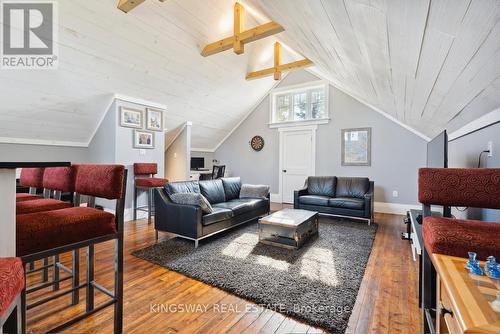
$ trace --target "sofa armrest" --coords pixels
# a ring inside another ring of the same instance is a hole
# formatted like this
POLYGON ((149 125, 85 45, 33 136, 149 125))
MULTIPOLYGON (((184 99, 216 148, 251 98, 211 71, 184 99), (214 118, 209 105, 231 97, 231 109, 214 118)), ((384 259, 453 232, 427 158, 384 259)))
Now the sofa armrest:
POLYGON ((369 189, 367 193, 364 195, 364 199, 365 217, 371 219, 373 219, 374 209, 374 181, 370 181, 369 189))
POLYGON ((154 195, 155 209, 155 229, 161 231, 168 232, 196 239, 202 235, 202 209, 198 206, 172 203, 162 188, 157 188, 154 195))
POLYGON ((294 208, 297 209, 299 208, 299 197, 308 194, 308 190, 307 186, 301 189, 297 190, 294 191, 294 208))

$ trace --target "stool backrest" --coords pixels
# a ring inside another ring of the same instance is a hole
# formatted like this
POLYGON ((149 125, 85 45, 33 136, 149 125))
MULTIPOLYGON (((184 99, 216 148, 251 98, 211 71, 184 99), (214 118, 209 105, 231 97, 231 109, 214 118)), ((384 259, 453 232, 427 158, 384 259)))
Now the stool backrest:
POLYGON ((51 197, 52 190, 54 193, 54 197, 60 198, 61 192, 66 192, 73 193, 75 190, 76 166, 72 166, 68 167, 59 167, 45 168, 43 179, 43 185, 45 192, 48 196, 45 197, 51 197))
POLYGON ((469 169, 463 168, 419 168, 418 192, 419 202, 426 206, 434 205, 451 206, 461 206, 494 209, 500 209, 500 168, 473 168, 469 169))
POLYGON ((135 176, 140 175, 154 175, 158 173, 158 168, 157 163, 134 163, 134 174, 135 176))
POLYGON ((22 168, 20 178, 20 182, 21 186, 28 187, 30 187, 30 193, 32 193, 36 192, 36 188, 43 188, 43 184, 44 168, 22 168))

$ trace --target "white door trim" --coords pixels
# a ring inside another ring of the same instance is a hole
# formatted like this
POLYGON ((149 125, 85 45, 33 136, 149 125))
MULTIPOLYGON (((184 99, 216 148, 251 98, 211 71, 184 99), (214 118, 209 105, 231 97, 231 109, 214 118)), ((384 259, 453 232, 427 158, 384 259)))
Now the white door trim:
POLYGON ((283 133, 286 132, 307 131, 311 131, 312 141, 311 159, 312 165, 311 167, 312 171, 312 176, 316 176, 316 131, 318 127, 317 125, 310 125, 306 126, 284 127, 278 129, 279 133, 279 168, 278 172, 279 178, 279 193, 277 197, 282 204, 283 200, 283 193, 282 189, 283 185, 282 183, 283 171, 282 173, 283 167, 283 133))

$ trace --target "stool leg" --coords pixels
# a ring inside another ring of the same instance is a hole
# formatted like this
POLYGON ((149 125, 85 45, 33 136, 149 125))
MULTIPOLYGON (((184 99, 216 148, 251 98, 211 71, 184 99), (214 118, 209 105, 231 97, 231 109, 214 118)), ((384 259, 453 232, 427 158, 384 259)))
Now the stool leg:
POLYGON ((42 271, 42 280, 43 282, 47 282, 48 280, 48 258, 46 257, 42 260, 42 264, 44 267, 42 271))
POLYGON ((137 200, 137 189, 134 185, 134 220, 137 220, 137 209, 138 205, 137 200))
POLYGON ((92 243, 87 249, 86 260, 87 274, 86 283, 87 281, 86 296, 86 311, 89 312, 94 309, 94 288, 92 284, 91 284, 94 280, 94 246, 92 243))
POLYGON ((152 199, 153 189, 151 188, 149 189, 148 190, 148 224, 151 224, 152 204, 152 199))
MULTIPOLYGON (((79 249, 75 249, 74 251, 73 249, 72 273, 73 277, 72 282, 72 288, 76 288, 80 285, 79 280, 79 270, 80 262, 79 249)), ((79 302, 79 289, 75 289, 72 293, 72 301, 71 305, 77 305, 79 302)))
MULTIPOLYGON (((21 332, 23 334, 25 334, 27 329, 27 306, 26 297, 27 299, 26 292, 26 286, 21 292, 20 311, 21 309, 21 322, 20 326, 21 332)), ((25 278, 25 283, 26 281, 26 273, 24 274, 25 278)))
POLYGON ((59 290, 60 286, 59 282, 56 282, 59 280, 60 276, 60 272, 58 264, 59 262, 59 255, 55 255, 54 257, 53 255, 53 279, 54 283, 53 287, 53 291, 55 291, 59 290))
POLYGON ((114 307, 114 334, 121 334, 123 327, 123 233, 115 240, 115 289, 114 293, 116 301, 114 307))

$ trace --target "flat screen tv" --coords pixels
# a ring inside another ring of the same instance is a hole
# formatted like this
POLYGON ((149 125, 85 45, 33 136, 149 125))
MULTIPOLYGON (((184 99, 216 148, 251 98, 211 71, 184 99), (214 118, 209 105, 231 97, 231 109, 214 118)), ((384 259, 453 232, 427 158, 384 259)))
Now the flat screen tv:
POLYGON ((433 139, 427 144, 427 167, 432 168, 448 168, 448 138, 446 129, 433 139))
MULTIPOLYGON (((448 138, 446 129, 427 144, 427 167, 432 168, 448 168, 448 138)), ((451 216, 451 207, 443 207, 443 216, 447 217, 451 216)))
POLYGON ((205 166, 205 162, 203 157, 191 157, 191 169, 194 170, 203 169, 205 166))

